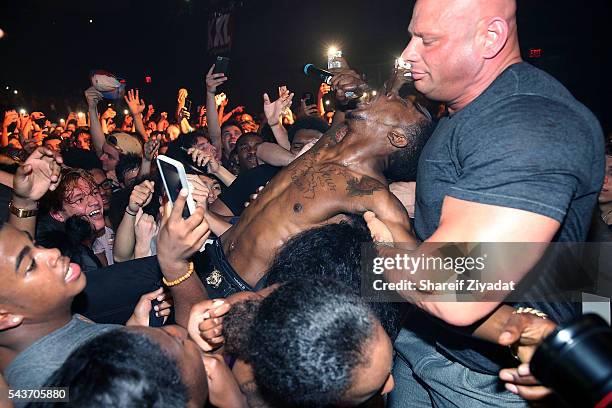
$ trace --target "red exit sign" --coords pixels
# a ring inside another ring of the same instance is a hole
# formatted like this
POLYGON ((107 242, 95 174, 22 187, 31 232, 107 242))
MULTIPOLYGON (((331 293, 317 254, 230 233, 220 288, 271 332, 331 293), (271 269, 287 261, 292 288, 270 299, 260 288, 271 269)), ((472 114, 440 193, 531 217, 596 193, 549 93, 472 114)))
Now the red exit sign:
POLYGON ((539 58, 542 56, 543 50, 540 48, 533 48, 529 50, 529 58, 539 58))

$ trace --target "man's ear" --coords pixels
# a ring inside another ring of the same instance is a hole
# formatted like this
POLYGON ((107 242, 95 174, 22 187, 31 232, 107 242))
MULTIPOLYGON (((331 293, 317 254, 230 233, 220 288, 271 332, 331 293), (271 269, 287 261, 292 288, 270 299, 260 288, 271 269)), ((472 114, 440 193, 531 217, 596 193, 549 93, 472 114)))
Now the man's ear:
POLYGON ((49 213, 52 218, 62 223, 66 221, 66 217, 63 215, 61 211, 50 211, 49 213))
POLYGON ((24 317, 20 315, 14 314, 3 308, 0 308, 0 331, 7 330, 18 326, 24 321, 24 317))
POLYGON ((505 45, 508 39, 509 31, 508 23, 500 17, 494 17, 488 23, 483 38, 483 57, 486 59, 491 59, 498 55, 505 45))
POLYGON ((387 136, 391 144, 395 147, 399 148, 403 148, 407 146, 408 142, 408 140, 404 133, 396 129, 394 129, 387 134, 387 136))

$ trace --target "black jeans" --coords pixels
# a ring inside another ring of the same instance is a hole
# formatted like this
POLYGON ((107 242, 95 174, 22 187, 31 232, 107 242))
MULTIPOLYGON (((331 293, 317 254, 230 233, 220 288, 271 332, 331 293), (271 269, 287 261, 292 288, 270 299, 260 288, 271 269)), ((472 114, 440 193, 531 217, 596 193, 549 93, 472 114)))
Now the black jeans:
POLYGON ((225 298, 235 293, 243 291, 257 291, 263 289, 266 285, 266 281, 265 277, 260 280, 255 287, 252 287, 240 277, 227 260, 225 256, 221 242, 219 238, 214 238, 212 244, 207 245, 203 256, 198 256, 195 261, 198 274, 207 291, 208 295, 210 299, 221 298, 225 298))

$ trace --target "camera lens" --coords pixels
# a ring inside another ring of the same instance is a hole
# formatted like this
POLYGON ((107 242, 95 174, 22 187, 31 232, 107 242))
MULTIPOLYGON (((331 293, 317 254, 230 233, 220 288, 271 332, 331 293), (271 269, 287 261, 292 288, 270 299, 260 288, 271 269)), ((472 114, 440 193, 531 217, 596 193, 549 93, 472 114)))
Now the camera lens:
POLYGON ((612 331, 606 322, 599 316, 592 314, 587 314, 564 326, 559 327, 545 339, 535 352, 530 364, 531 373, 543 384, 551 388, 573 406, 590 407, 600 406, 606 400, 612 396, 612 331))

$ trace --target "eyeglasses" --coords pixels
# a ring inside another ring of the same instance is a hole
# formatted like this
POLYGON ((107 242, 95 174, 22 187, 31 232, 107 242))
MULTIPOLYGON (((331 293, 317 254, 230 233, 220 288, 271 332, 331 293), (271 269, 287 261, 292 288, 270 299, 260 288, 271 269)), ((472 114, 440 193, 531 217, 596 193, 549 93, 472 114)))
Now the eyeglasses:
POLYGON ((113 183, 114 182, 110 179, 107 179, 98 184, 96 184, 97 187, 103 189, 112 189, 113 183))

